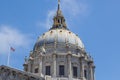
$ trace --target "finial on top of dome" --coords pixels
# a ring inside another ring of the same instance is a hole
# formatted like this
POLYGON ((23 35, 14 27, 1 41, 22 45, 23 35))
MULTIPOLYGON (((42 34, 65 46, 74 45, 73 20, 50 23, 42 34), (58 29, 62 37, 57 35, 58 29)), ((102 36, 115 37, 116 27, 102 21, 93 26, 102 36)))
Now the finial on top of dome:
POLYGON ((60 0, 58 0, 58 4, 57 15, 62 16, 63 16, 62 13, 62 11, 60 9, 60 0))
POLYGON ((58 10, 60 10, 60 0, 58 0, 58 10))
POLYGON ((67 29, 67 27, 64 16, 62 15, 62 11, 60 9, 60 0, 58 0, 58 8, 56 14, 56 16, 54 16, 53 21, 54 23, 51 29, 59 29, 57 28, 62 29, 67 29))
POLYGON ((58 0, 58 3, 60 3, 60 0, 58 0))

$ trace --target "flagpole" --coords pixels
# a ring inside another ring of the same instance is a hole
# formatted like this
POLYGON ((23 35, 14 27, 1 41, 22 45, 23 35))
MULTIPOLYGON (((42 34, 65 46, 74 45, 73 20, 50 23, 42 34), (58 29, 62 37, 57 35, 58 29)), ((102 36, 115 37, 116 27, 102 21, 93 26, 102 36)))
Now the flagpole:
POLYGON ((7 66, 10 66, 10 58, 11 52, 14 52, 16 50, 14 48, 10 46, 9 53, 8 52, 8 57, 7 66))
POLYGON ((7 66, 9 66, 10 60, 10 56, 11 50, 9 48, 8 58, 7 62, 7 66))

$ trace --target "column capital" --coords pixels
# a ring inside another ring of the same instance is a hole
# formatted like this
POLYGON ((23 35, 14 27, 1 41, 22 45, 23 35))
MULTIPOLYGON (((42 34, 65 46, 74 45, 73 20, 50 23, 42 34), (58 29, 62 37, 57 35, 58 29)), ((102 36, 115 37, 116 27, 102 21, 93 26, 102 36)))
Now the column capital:
POLYGON ((68 55, 72 56, 72 55, 71 51, 68 51, 67 54, 68 55))
POLYGON ((52 56, 55 57, 58 55, 55 53, 53 53, 52 56))
POLYGON ((84 59, 85 58, 84 54, 81 53, 80 55, 80 59, 84 59))
POLYGON ((80 62, 81 61, 84 61, 84 58, 86 57, 83 56, 79 57, 80 62))
POLYGON ((94 62, 93 61, 89 61, 88 64, 90 66, 93 68, 95 68, 94 62))

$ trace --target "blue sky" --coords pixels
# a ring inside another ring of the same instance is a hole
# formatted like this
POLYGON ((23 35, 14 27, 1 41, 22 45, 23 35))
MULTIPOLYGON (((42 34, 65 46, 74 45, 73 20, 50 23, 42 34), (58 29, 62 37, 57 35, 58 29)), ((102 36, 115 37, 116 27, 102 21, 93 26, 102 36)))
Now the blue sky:
MULTIPOLYGON (((79 35, 85 46, 87 52, 91 54, 91 56, 93 56, 95 62, 96 68, 96 80, 118 80, 120 79, 119 75, 120 69, 120 1, 118 0, 61 0, 61 5, 62 11, 66 19, 68 27, 70 30, 79 35)), ((33 48, 38 36, 47 31, 51 27, 52 23, 52 19, 55 14, 55 12, 57 8, 57 0, 0 0, 0 65, 6 65, 7 61, 7 55, 9 52, 9 44, 17 50, 15 52, 11 52, 10 59, 10 66, 16 68, 23 70, 22 64, 24 63, 24 57, 29 55, 29 53, 33 48)))

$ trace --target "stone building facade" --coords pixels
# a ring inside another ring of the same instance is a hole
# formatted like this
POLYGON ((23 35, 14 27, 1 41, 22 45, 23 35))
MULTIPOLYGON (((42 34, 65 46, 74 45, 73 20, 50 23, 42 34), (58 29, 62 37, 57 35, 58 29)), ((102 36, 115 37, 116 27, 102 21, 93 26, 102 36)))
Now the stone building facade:
POLYGON ((61 10, 60 9, 60 3, 58 0, 58 8, 56 14, 53 19, 53 23, 54 22, 52 26, 49 30, 49 31, 44 33, 40 36, 39 36, 37 41, 35 44, 33 51, 30 52, 30 54, 29 58, 25 60, 24 69, 26 72, 30 72, 39 75, 40 77, 44 77, 47 80, 47 79, 52 80, 94 80, 94 68, 95 68, 93 60, 90 55, 89 56, 85 50, 84 45, 79 37, 75 34, 69 30, 66 24, 65 19, 63 15, 61 10))
MULTIPOLYGON (((25 58, 25 63, 23 64, 24 68, 24 72, 13 70, 13 72, 19 76, 21 75, 23 76, 23 79, 16 79, 19 80, 43 80, 43 78, 46 80, 95 80, 94 77, 95 67, 94 62, 91 56, 87 53, 81 40, 77 35, 69 30, 66 24, 65 19, 60 8, 60 0, 58 2, 58 8, 56 14, 53 19, 53 23, 54 22, 52 26, 49 30, 50 31, 43 33, 40 37, 39 35, 38 39, 35 44, 34 48, 30 53, 29 57, 27 58, 25 58), (18 73, 16 72, 20 72, 20 74, 18 73)), ((4 67, 6 68, 1 67, 0 70, 0 76, 2 75, 2 77, 3 77, 3 73, 8 74, 6 71, 8 68, 4 67), (2 73, 1 75, 1 71, 2 73)), ((15 80, 13 79, 5 79, 7 80, 15 80)), ((14 74, 11 71, 12 75, 14 74)))

